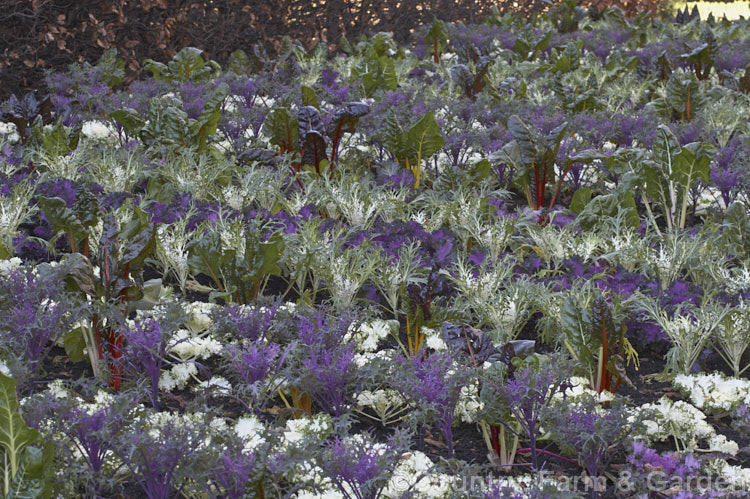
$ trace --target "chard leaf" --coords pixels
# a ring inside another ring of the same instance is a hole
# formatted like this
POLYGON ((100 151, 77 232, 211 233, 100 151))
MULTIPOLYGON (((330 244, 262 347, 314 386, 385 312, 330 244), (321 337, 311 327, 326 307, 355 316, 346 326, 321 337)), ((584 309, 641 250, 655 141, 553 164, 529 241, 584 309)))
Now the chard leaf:
POLYGON ((596 366, 598 356, 596 353, 599 346, 591 335, 592 325, 593 321, 588 307, 581 303, 577 297, 571 296, 566 296, 563 300, 560 313, 560 323, 562 331, 564 334, 564 344, 572 355, 586 368, 590 370, 592 366, 596 366))
POLYGON ((438 20, 435 16, 429 31, 425 37, 425 44, 433 50, 433 60, 436 64, 439 63, 440 58, 440 54, 443 49, 444 44, 448 42, 446 25, 444 21, 438 20))
POLYGON ((338 109, 334 114, 327 131, 329 136, 333 137, 337 133, 353 133, 360 118, 366 115, 370 112, 371 108, 369 104, 362 102, 349 102, 343 107, 338 109))
POLYGON ((201 82, 207 80, 210 76, 211 72, 211 68, 207 67, 205 62, 202 56, 203 50, 193 47, 185 47, 179 51, 167 65, 172 76, 183 81, 192 81, 201 82))
POLYGON ((432 112, 427 112, 409 131, 402 135, 399 141, 400 149, 398 155, 399 158, 408 158, 413 165, 418 165, 422 159, 427 159, 440 150, 444 146, 444 141, 437 123, 432 112))
POLYGON ((49 499, 53 493, 52 483, 48 478, 53 460, 54 446, 53 441, 47 441, 39 447, 35 446, 29 446, 25 448, 18 470, 11 483, 5 499, 49 499))
POLYGON ((0 372, 0 444, 4 459, 2 459, 3 471, 0 476, 2 482, 4 495, 8 497, 51 497, 51 486, 45 478, 51 458, 51 446, 46 446, 44 451, 39 449, 35 450, 29 446, 43 442, 41 435, 37 430, 29 428, 24 421, 19 411, 16 390, 16 381, 0 372))
POLYGON ((156 98, 149 101, 149 112, 148 121, 140 131, 140 136, 144 143, 151 145, 160 144, 185 147, 187 139, 187 114, 180 109, 178 101, 166 98, 156 98))
POLYGON ((320 112, 320 107, 317 96, 314 90, 307 86, 303 85, 301 89, 302 95, 302 102, 304 106, 311 106, 315 108, 320 112))
POLYGON ((38 202, 47 219, 57 233, 65 233, 70 239, 69 243, 72 250, 77 251, 78 245, 78 241, 88 236, 88 230, 81 221, 73 210, 67 207, 67 203, 62 199, 58 197, 49 198, 47 197, 40 197, 38 202))
POLYGON ((264 123, 264 127, 270 137, 270 143, 280 148, 281 153, 294 152, 298 142, 298 123, 297 119, 292 117, 287 109, 278 107, 270 111, 264 123))
POLYGON ((586 205, 590 202, 592 194, 592 188, 582 187, 577 190, 574 194, 571 201, 569 208, 573 213, 580 214, 584 209, 586 205))
POLYGON ((146 122, 141 117, 137 111, 131 108, 122 108, 111 112, 108 116, 121 125, 125 132, 130 137, 134 137, 138 135, 143 128, 146 122))
POLYGON ((252 74, 254 68, 251 60, 247 53, 241 49, 237 49, 231 53, 228 60, 227 69, 232 72, 238 75, 247 75, 252 74))
POLYGON ((222 242, 218 233, 214 232, 208 232, 201 237, 190 241, 187 245, 188 261, 188 266, 194 274, 201 273, 212 278, 215 283, 221 288, 221 270, 223 266, 234 259, 234 254, 230 251, 224 252, 222 242))
POLYGON ((309 106, 305 106, 299 110, 297 119, 298 125, 299 148, 302 150, 302 156, 301 163, 313 165, 317 170, 321 161, 328 159, 326 151, 325 132, 319 111, 315 107, 309 106))
POLYGON ((86 357, 84 350, 87 346, 83 331, 81 327, 78 327, 67 333, 64 337, 64 348, 70 362, 76 363, 84 360, 86 357))
POLYGON ((530 165, 536 161, 537 155, 537 151, 535 146, 533 133, 529 127, 522 121, 520 117, 516 115, 512 115, 508 120, 508 129, 513 137, 518 149, 522 162, 527 165, 530 165))
POLYGON ((120 83, 126 74, 124 70, 125 66, 124 61, 118 57, 118 52, 115 47, 104 52, 96 64, 96 68, 100 70, 102 79, 111 87, 120 83))
POLYGON ((70 253, 63 256, 59 264, 68 283, 84 293, 94 297, 97 293, 96 281, 91 264, 85 256, 79 253, 70 253))
POLYGON ((100 277, 102 284, 105 289, 110 287, 118 277, 119 272, 120 242, 119 233, 120 235, 119 225, 113 213, 109 213, 104 217, 102 234, 99 243, 99 253, 100 277))
MULTIPOLYGON (((624 214, 626 226, 637 229, 640 225, 640 219, 632 192, 624 189, 617 189, 612 192, 607 194, 597 196, 590 200, 579 213, 578 222, 584 230, 591 230, 603 221, 612 218, 618 217, 621 211, 624 214)), ((571 203, 571 210, 573 210, 573 203, 571 203)), ((575 208, 579 208, 578 203, 575 208)), ((580 196, 585 196, 585 193, 580 196)), ((576 201, 574 194, 574 201, 576 201)))
POLYGON ((205 104, 201 113, 195 122, 191 124, 191 133, 201 151, 207 147, 207 137, 215 135, 221 115, 221 105, 229 92, 229 88, 227 84, 222 82, 210 95, 205 104))

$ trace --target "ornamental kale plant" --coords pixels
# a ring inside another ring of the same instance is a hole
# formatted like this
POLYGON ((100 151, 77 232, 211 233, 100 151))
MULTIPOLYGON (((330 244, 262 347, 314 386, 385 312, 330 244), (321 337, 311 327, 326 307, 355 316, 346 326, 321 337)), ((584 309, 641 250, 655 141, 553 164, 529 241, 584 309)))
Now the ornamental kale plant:
MULTIPOLYGON (((359 375, 354 362, 354 345, 344 341, 344 335, 352 324, 352 316, 335 317, 320 309, 316 309, 305 314, 301 314, 296 318, 298 342, 290 360, 286 376, 291 380, 293 387, 305 394, 318 404, 322 410, 337 417, 343 416, 351 406, 354 393, 359 387, 359 375)), ((309 413, 310 407, 301 408, 309 413)), ((300 398, 293 392, 294 398, 300 398)))
POLYGON ((398 458, 408 446, 405 432, 398 430, 384 443, 377 442, 368 434, 345 437, 336 436, 333 441, 329 442, 321 458, 322 467, 325 473, 331 480, 342 495, 348 499, 376 499, 382 496, 383 489, 387 486, 393 472, 392 461, 398 458))
POLYGON ((114 451, 135 477, 137 485, 149 499, 167 499, 180 497, 182 490, 186 485, 189 478, 200 483, 200 473, 205 471, 206 464, 199 448, 206 437, 204 428, 199 424, 190 424, 175 421, 164 424, 157 423, 157 428, 143 428, 138 425, 120 434, 114 451))
POLYGON ((258 463, 257 456, 253 453, 248 453, 238 446, 233 446, 236 448, 227 447, 216 466, 214 471, 210 476, 210 482, 218 486, 219 491, 209 485, 206 487, 211 496, 217 498, 222 497, 228 499, 240 499, 246 496, 246 491, 247 485, 258 463))
POLYGON ((242 342, 239 347, 230 344, 225 347, 225 357, 228 361, 227 369, 241 382, 238 389, 240 399, 248 411, 260 415, 268 401, 273 397, 283 382, 279 372, 284 368, 287 357, 296 345, 292 344, 282 349, 280 344, 272 342, 266 342, 263 338, 253 341, 247 340, 242 342))
POLYGON ((31 269, 18 269, 7 275, 0 275, 0 322, 4 325, 0 329, 0 347, 6 359, 12 362, 10 367, 16 378, 31 381, 40 375, 43 364, 54 344, 66 334, 81 311, 77 304, 63 292, 63 283, 53 276, 44 277, 36 275, 31 269))
POLYGON ((608 466, 624 446, 633 430, 632 411, 628 411, 621 399, 617 399, 606 408, 593 396, 584 396, 574 402, 564 401, 549 407, 549 413, 544 421, 549 427, 553 438, 563 450, 577 457, 579 462, 585 469, 593 484, 591 492, 593 498, 599 497, 604 491, 602 486, 606 483, 604 476, 608 466))
POLYGON ((452 356, 446 352, 429 353, 425 348, 413 356, 396 358, 397 365, 393 380, 391 382, 394 389, 398 390, 405 399, 410 400, 419 429, 420 444, 424 436, 425 426, 436 423, 446 443, 449 458, 454 456, 452 429, 455 409, 462 389, 469 381, 471 373, 460 364, 455 362, 452 356))
POLYGON ((495 413, 499 415, 510 413, 513 417, 512 422, 496 416, 492 420, 505 425, 512 432, 517 432, 514 422, 520 427, 520 435, 528 441, 532 460, 531 464, 534 471, 539 471, 538 442, 542 426, 545 422, 546 411, 556 396, 564 393, 569 384, 568 377, 571 371, 570 362, 567 358, 558 354, 549 358, 533 356, 528 358, 509 377, 507 369, 503 369, 497 364, 487 372, 483 378, 480 396, 490 414, 495 413))
POLYGON ((124 373, 133 378, 145 375, 147 385, 146 390, 149 401, 154 409, 158 410, 160 406, 159 387, 159 382, 162 370, 174 364, 168 357, 169 353, 179 344, 189 339, 187 338, 176 340, 172 339, 173 329, 168 326, 167 320, 147 319, 137 322, 131 327, 123 327, 122 332, 125 342, 120 362, 124 363, 124 373))

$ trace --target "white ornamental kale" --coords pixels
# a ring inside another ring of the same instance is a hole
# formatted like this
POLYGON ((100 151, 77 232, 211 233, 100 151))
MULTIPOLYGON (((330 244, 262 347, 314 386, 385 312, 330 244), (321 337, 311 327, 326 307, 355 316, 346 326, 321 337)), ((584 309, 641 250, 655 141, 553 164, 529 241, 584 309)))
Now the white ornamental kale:
POLYGON ((0 259, 0 276, 7 276, 12 272, 17 270, 21 267, 22 261, 19 257, 13 257, 9 259, 0 259))
POLYGON ((379 422, 384 426, 400 421, 409 408, 406 404, 406 401, 397 390, 387 389, 378 389, 373 391, 367 390, 362 391, 358 396, 356 402, 360 413, 379 422), (365 407, 374 412, 375 417, 365 410, 365 407))
POLYGON ((718 416, 725 416, 738 405, 750 403, 750 380, 728 377, 714 372, 713 374, 681 375, 676 376, 673 382, 674 386, 684 395, 690 398, 691 403, 702 410, 718 416))
POLYGON ((13 240, 18 233, 19 226, 31 217, 37 210, 36 206, 31 201, 35 192, 36 186, 32 184, 24 182, 20 182, 14 186, 10 195, 6 196, 0 195, 0 251, 3 245, 7 251, 12 253, 13 245, 13 240))
POLYGON ((706 415, 700 410, 688 403, 681 401, 674 402, 666 397, 662 397, 657 403, 642 405, 639 410, 649 415, 643 421, 645 428, 645 434, 637 436, 649 443, 673 439, 678 451, 696 452, 720 452, 736 456, 739 448, 736 442, 727 439, 724 435, 717 434, 715 428, 706 421, 706 415))
POLYGON ((247 416, 244 416, 238 419, 235 425, 234 430, 237 435, 244 443, 244 450, 248 452, 252 452, 265 443, 266 441, 264 436, 266 429, 263 423, 254 415, 247 416))
POLYGON ((373 352, 377 351, 380 342, 390 335, 398 332, 399 324, 397 320, 388 320, 376 319, 369 322, 361 323, 353 322, 350 327, 345 336, 343 341, 354 341, 356 350, 360 352, 373 352))

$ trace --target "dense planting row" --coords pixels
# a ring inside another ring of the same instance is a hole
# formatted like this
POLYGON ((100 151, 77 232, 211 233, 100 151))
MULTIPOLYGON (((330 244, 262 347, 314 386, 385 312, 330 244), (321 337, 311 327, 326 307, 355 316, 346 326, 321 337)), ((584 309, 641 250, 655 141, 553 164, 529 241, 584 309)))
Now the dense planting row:
POLYGON ((388 34, 341 44, 342 53, 332 59, 323 45, 309 51, 290 41, 275 59, 257 49, 236 53, 224 69, 188 47, 167 63, 145 62, 154 77, 121 89, 122 64, 111 50, 99 62, 48 75, 49 97, 29 95, 5 102, 0 127, 0 391, 0 447, 5 453, 4 492, 30 496, 239 497, 471 497, 630 496, 670 489, 688 498, 748 489, 750 470, 742 448, 749 443, 750 225, 746 207, 750 182, 750 38, 747 21, 702 23, 684 12, 675 20, 627 19, 616 9, 589 15, 568 2, 528 24, 507 15, 474 27, 435 22, 419 31, 411 48, 397 46, 388 34), (485 450, 467 452, 470 438, 485 444, 485 450), (694 477, 705 477, 711 491, 699 490, 694 477))

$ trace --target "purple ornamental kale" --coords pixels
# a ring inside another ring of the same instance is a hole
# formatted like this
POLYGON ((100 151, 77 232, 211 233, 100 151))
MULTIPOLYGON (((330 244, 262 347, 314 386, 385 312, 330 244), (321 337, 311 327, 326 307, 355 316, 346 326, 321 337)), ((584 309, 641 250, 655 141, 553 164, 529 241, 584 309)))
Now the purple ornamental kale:
POLYGON ((193 475, 199 471, 202 459, 195 451, 205 440, 204 432, 199 428, 170 424, 166 424, 155 430, 148 430, 137 426, 126 435, 122 435, 114 451, 135 477, 137 484, 148 499, 166 499, 182 497, 181 490, 184 485, 177 480, 179 471, 193 475))
POLYGON ((263 341, 267 336, 269 330, 273 324, 281 302, 275 302, 265 307, 249 307, 233 305, 214 310, 211 318, 217 329, 218 334, 229 339, 244 339, 251 342, 263 341))
POLYGON ((632 424, 628 422, 629 414, 620 401, 614 401, 603 413, 600 402, 594 396, 571 404, 562 403, 563 407, 550 408, 551 414, 546 417, 554 439, 563 450, 575 454, 589 476, 597 486, 592 488, 592 497, 597 497, 602 479, 607 467, 614 457, 616 452, 628 439, 632 430, 632 424))
POLYGON ((229 368, 235 377, 239 378, 242 384, 240 391, 250 399, 245 408, 259 415, 268 401, 273 397, 279 384, 275 378, 283 366, 292 347, 287 347, 282 353, 280 344, 274 343, 264 344, 264 340, 260 339, 253 342, 245 342, 241 348, 229 344, 225 349, 225 355, 229 362, 229 368))
POLYGON ((533 471, 537 471, 539 467, 537 452, 537 442, 544 415, 554 397, 558 393, 564 393, 569 384, 568 377, 570 369, 567 360, 563 357, 554 357, 540 365, 529 365, 516 370, 513 377, 509 379, 501 378, 490 378, 485 380, 482 399, 490 398, 498 402, 501 409, 510 412, 518 423, 524 435, 528 440, 531 453, 533 471))
POLYGON ((469 373, 459 363, 454 363, 450 353, 438 352, 429 354, 424 349, 412 357, 397 359, 397 370, 392 381, 394 389, 398 390, 404 398, 411 401, 417 417, 421 420, 420 424, 433 422, 437 424, 445 440, 447 447, 449 458, 453 456, 452 427, 455 409, 462 389, 469 381, 469 373))
POLYGON ((135 327, 131 329, 127 328, 122 331, 125 341, 124 354, 121 358, 125 363, 125 370, 130 372, 131 376, 136 377, 144 374, 148 382, 148 396, 153 408, 159 410, 159 383, 161 371, 173 364, 167 357, 168 353, 179 343, 188 339, 182 340, 178 342, 170 341, 172 335, 167 331, 163 331, 158 320, 154 319, 147 319, 141 322, 136 322, 135 327))
POLYGON ((381 496, 383 488, 387 485, 394 468, 393 464, 407 447, 404 441, 405 435, 399 431, 385 443, 380 445, 369 435, 357 435, 365 441, 343 439, 337 436, 329 443, 321 461, 321 468, 336 486, 346 499, 376 499, 381 496))
POLYGON ((240 499, 246 496, 246 487, 257 462, 257 458, 255 454, 244 454, 241 449, 227 449, 221 457, 211 476, 210 481, 219 486, 222 490, 222 494, 215 496, 227 499, 240 499))
POLYGON ((358 384, 356 365, 353 363, 354 351, 353 344, 338 345, 332 350, 324 349, 321 345, 301 346, 304 356, 301 360, 301 366, 297 383, 324 411, 337 417, 342 416, 351 406, 352 395, 358 384))
POLYGON ((55 279, 44 279, 36 276, 30 271, 13 271, 7 276, 0 276, 0 320, 3 325, 0 329, 0 340, 11 352, 16 352, 29 362, 30 374, 34 376, 39 373, 42 363, 58 339, 70 330, 71 322, 77 314, 77 310, 71 310, 72 304, 66 303, 62 288, 63 284, 55 279))

